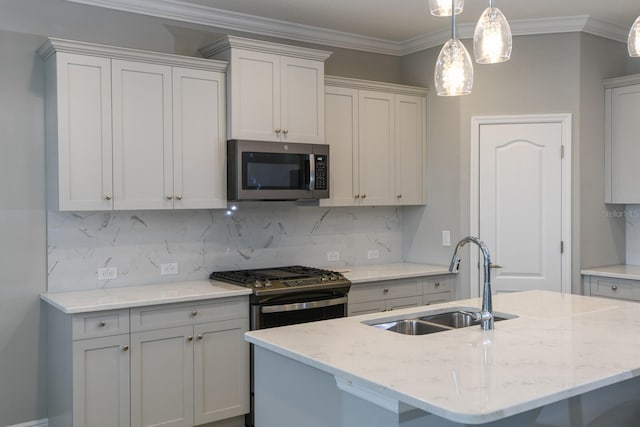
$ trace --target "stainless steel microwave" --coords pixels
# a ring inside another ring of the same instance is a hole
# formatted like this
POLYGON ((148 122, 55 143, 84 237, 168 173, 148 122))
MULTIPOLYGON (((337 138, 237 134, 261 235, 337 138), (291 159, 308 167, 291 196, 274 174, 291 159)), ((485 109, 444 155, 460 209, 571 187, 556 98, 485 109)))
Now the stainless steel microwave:
POLYGON ((227 145, 227 197, 229 201, 252 200, 303 200, 329 198, 329 146, 322 144, 312 144, 240 140, 228 140, 227 145))

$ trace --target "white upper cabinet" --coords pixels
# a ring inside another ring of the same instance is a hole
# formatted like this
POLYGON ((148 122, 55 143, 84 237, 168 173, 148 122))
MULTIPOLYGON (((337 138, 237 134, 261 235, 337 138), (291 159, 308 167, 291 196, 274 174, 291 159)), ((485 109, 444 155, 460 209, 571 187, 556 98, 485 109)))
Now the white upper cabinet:
POLYGON ((269 141, 283 141, 311 143, 324 143, 324 61, 330 56, 329 52, 254 40, 231 36, 227 36, 202 48, 201 52, 205 57, 225 60, 229 61, 228 80, 229 85, 227 138, 269 141))
POLYGON ((420 205, 425 203, 426 123, 426 89, 399 85, 357 80, 331 76, 325 79, 326 127, 326 142, 331 146, 330 198, 321 200, 321 206, 420 205))
POLYGON ((606 95, 605 101, 606 111, 605 177, 605 203, 622 203, 635 204, 640 203, 640 169, 638 165, 640 161, 640 122, 638 118, 640 114, 640 75, 633 75, 605 81, 606 95))
POLYGON ((46 79, 47 187, 49 208, 64 211, 196 208, 226 208, 225 72, 228 65, 223 62, 54 39, 50 39, 38 52, 45 59, 46 79))

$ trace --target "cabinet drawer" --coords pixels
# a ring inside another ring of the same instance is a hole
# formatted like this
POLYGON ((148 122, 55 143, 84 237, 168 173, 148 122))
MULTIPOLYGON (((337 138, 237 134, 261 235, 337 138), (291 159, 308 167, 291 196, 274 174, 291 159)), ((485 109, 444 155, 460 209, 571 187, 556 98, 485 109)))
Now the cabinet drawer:
POLYGON ((98 312, 74 314, 72 318, 72 340, 109 336, 129 333, 129 309, 122 309, 120 310, 113 310, 98 312))
POLYGON ((406 280, 400 280, 376 282, 370 284, 352 285, 349 295, 349 302, 360 302, 383 299, 407 297, 421 295, 422 291, 419 279, 408 279, 406 280))
POLYGON ((228 298, 212 301, 192 303, 181 303, 141 307, 131 309, 131 331, 134 332, 150 330, 187 325, 206 322, 232 319, 248 317, 249 313, 248 302, 248 297, 238 297, 236 298, 228 298))
POLYGON ((424 280, 423 287, 423 293, 425 294, 436 293, 447 292, 451 291, 452 287, 452 283, 453 279, 447 276, 439 276, 437 277, 429 278, 424 280))
POLYGON ((422 301, 423 305, 428 305, 441 303, 448 302, 452 300, 452 296, 451 292, 441 292, 437 293, 432 293, 423 295, 423 299, 422 301))
POLYGON ((418 307, 422 305, 422 296, 413 296, 411 297, 395 298, 386 301, 386 311, 398 310, 399 309, 414 307, 418 307))
POLYGON ((365 314, 376 313, 385 311, 386 307, 386 302, 383 300, 377 300, 379 301, 374 301, 354 303, 353 304, 349 302, 348 307, 348 316, 353 316, 365 314))
POLYGON ((609 298, 613 298, 631 300, 640 300, 640 284, 634 284, 629 282, 606 279, 592 278, 591 281, 591 296, 600 296, 609 298))

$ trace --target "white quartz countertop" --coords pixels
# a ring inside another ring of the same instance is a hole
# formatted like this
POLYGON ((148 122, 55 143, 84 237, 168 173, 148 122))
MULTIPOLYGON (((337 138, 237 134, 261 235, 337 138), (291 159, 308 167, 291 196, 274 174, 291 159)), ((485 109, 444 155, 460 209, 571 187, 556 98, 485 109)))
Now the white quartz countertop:
POLYGON ((586 275, 614 278, 636 280, 640 280, 640 266, 632 265, 610 265, 612 266, 607 266, 585 269, 581 270, 581 274, 586 275))
POLYGON ((159 304, 194 301, 246 295, 253 293, 250 289, 212 280, 199 280, 129 287, 109 288, 91 290, 41 294, 41 299, 54 306, 63 312, 69 314, 126 308, 159 304))
POLYGON ((370 265, 348 267, 344 269, 336 269, 354 284, 378 281, 399 279, 429 276, 445 274, 449 274, 448 267, 444 266, 413 263, 396 263, 392 264, 370 265))
POLYGON ((371 327, 362 322, 376 319, 389 320, 441 311, 457 306, 480 307, 479 299, 452 302, 435 306, 404 309, 388 313, 380 313, 249 332, 245 337, 251 343, 334 375, 338 381, 382 398, 395 400, 456 422, 474 424, 490 422, 625 380, 640 374, 640 307, 637 303, 541 291, 528 291, 494 296, 494 311, 516 315, 518 318, 496 322, 494 331, 484 331, 475 326, 420 336, 409 336, 371 327))

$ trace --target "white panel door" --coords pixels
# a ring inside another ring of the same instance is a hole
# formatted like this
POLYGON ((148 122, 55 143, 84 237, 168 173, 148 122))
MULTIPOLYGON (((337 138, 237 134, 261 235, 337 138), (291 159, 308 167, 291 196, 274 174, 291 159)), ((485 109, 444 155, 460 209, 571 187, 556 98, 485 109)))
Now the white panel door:
POLYGON ((562 229, 562 160, 561 156, 562 128, 561 123, 534 123, 530 124, 484 124, 480 126, 480 237, 488 246, 494 262, 504 268, 492 270, 492 283, 494 291, 505 292, 539 289, 561 292, 562 278, 562 257, 561 253, 562 229))
POLYGON ((135 209, 169 209, 173 208, 172 145, 172 94, 171 67, 127 61, 112 60, 114 171, 114 209, 120 210, 135 209))
POLYGON ((275 130, 281 130, 280 103, 281 82, 280 73, 280 60, 278 55, 252 51, 234 50, 232 54, 231 65, 231 88, 230 92, 231 112, 228 138, 273 141, 280 141, 280 133, 275 130))
POLYGON ((187 209, 226 208, 226 149, 225 126, 225 83, 223 74, 209 71, 178 68, 173 68, 173 173, 174 207, 187 209))
POLYGON ((186 326, 131 334, 131 427, 168 426, 166 427, 193 427, 193 326, 186 326))
POLYGON ((325 130, 324 125, 324 63, 320 61, 315 61, 282 56, 280 60, 281 68, 281 123, 283 141, 310 143, 324 143, 325 130))
POLYGON ((195 325, 194 331, 196 336, 194 382, 195 387, 194 402, 195 421, 197 425, 242 415, 249 412, 249 398, 250 394, 249 381, 250 364, 249 357, 249 345, 244 339, 244 333, 248 331, 248 318, 195 325))
POLYGON ((386 205, 395 204, 394 183, 395 172, 394 139, 395 135, 394 94, 360 90, 359 95, 359 183, 359 195, 362 205, 386 205))
POLYGON ((75 211, 90 210, 112 210, 112 144, 111 121, 111 60, 104 58, 62 53, 57 53, 57 70, 58 152, 57 165, 58 173, 59 209, 75 211))
POLYGON ((638 117, 638 111, 640 111, 640 85, 631 85, 633 86, 619 87, 611 90, 611 157, 612 161, 611 168, 611 203, 640 203, 640 169, 637 164, 640 158, 640 145, 639 141, 640 129, 640 121, 638 117))
POLYGON ((325 93, 325 122, 326 142, 330 147, 330 180, 329 184, 330 198, 320 200, 321 206, 353 206, 357 200, 353 197, 358 193, 358 170, 359 166, 358 157, 358 90, 354 89, 335 87, 327 87, 325 93))
POLYGON ((73 427, 129 427, 130 421, 129 350, 129 334, 100 338, 73 341, 73 427))
POLYGON ((396 166, 395 197, 398 205, 417 205, 425 203, 424 185, 425 181, 424 165, 426 161, 425 154, 426 148, 425 109, 426 101, 423 97, 396 95, 395 100, 396 133, 395 140, 396 166))

